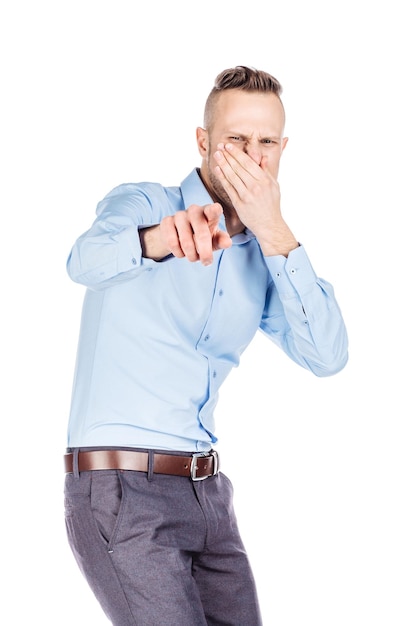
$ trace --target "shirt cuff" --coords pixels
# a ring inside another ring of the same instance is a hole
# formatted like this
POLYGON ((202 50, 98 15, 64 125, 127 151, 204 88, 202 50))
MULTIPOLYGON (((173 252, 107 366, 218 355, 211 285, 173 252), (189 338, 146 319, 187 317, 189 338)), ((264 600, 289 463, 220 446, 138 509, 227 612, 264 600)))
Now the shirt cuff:
POLYGON ((302 295, 310 291, 312 287, 317 281, 317 277, 313 269, 304 247, 300 244, 298 247, 290 252, 287 257, 282 255, 263 257, 278 291, 281 298, 290 298, 297 295, 302 295))

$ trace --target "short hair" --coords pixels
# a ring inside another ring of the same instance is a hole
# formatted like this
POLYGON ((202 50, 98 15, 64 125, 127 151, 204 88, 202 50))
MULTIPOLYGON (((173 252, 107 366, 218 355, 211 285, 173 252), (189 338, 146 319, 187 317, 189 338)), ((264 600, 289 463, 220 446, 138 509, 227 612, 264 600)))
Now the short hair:
POLYGON ((216 77, 214 85, 207 98, 204 113, 204 124, 206 128, 211 128, 214 106, 220 94, 225 91, 233 89, 251 92, 259 92, 275 94, 281 103, 282 85, 275 77, 268 73, 251 67, 243 66, 236 66, 236 67, 224 70, 216 77))

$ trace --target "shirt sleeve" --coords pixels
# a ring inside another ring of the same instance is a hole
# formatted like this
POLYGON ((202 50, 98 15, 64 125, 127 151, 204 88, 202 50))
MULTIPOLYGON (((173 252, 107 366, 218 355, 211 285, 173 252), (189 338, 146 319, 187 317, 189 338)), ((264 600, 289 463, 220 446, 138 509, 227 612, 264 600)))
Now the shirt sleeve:
POLYGON ((71 250, 67 260, 67 272, 72 280, 94 290, 99 290, 111 285, 134 278, 154 265, 155 261, 143 257, 138 230, 159 223, 163 215, 170 211, 169 204, 162 187, 154 185, 151 194, 145 189, 133 184, 125 184, 114 189, 97 205, 96 218, 91 227, 77 239, 71 250))
POLYGON ((297 363, 321 377, 333 375, 345 367, 348 359, 348 339, 345 324, 331 284, 325 280, 317 277, 304 248, 301 244, 286 257, 282 256, 264 257, 272 279, 261 324, 261 330, 276 343, 297 363))

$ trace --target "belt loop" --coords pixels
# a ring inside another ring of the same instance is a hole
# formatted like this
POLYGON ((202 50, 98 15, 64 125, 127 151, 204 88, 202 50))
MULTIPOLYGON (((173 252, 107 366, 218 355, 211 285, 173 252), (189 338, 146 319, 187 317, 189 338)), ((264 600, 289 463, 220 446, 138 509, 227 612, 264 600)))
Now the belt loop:
POLYGON ((152 481, 154 472, 154 449, 153 451, 152 449, 148 451, 148 470, 147 475, 148 481, 152 481))
POLYGON ((73 451, 73 472, 74 478, 79 479, 80 473, 79 475, 78 458, 79 448, 74 448, 73 451))

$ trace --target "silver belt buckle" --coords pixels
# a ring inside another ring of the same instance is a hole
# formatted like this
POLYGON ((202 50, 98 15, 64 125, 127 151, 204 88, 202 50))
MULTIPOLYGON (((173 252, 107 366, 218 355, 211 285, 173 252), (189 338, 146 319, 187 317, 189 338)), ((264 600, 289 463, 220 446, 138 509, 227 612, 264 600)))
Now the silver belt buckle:
POLYGON ((217 451, 212 450, 211 452, 198 452, 193 454, 190 467, 191 481, 200 481, 215 475, 218 473, 219 465, 218 455, 217 451), (211 455, 213 458, 213 472, 209 476, 205 476, 197 477, 198 465, 197 465, 199 457, 200 458, 210 457, 211 455))

